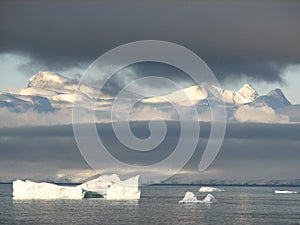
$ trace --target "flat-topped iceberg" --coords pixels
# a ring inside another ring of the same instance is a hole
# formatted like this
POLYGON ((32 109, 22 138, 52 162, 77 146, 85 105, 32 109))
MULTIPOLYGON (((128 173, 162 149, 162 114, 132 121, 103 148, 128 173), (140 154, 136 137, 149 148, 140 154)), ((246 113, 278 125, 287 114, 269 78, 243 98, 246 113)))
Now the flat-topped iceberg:
POLYGON ((296 194, 299 192, 295 191, 283 190, 275 190, 275 193, 278 194, 296 194))
POLYGON ((202 203, 207 204, 216 203, 218 202, 213 195, 209 194, 202 200, 198 200, 196 196, 195 196, 193 192, 191 192, 187 191, 183 199, 178 202, 180 203, 184 203, 188 204, 192 203, 195 204, 202 203))
POLYGON ((200 188, 199 191, 200 192, 220 192, 225 190, 223 189, 215 188, 215 187, 204 186, 200 188))
POLYGON ((85 194, 85 191, 81 188, 77 187, 73 187, 61 186, 49 183, 39 183, 27 180, 25 181, 17 180, 13 182, 13 195, 14 199, 80 199, 84 198, 85 194))
POLYGON ((139 189, 139 176, 136 176, 122 182, 117 174, 113 174, 111 175, 104 175, 97 178, 74 187, 62 186, 45 182, 39 183, 27 180, 25 181, 17 180, 13 182, 13 195, 14 199, 78 199, 94 197, 103 197, 109 199, 115 199, 127 200, 140 199, 141 192, 139 189))
POLYGON ((107 189, 107 193, 106 198, 110 200, 135 200, 140 199, 141 192, 139 189, 139 176, 134 176, 136 177, 133 177, 124 181, 120 181, 113 184, 107 189))

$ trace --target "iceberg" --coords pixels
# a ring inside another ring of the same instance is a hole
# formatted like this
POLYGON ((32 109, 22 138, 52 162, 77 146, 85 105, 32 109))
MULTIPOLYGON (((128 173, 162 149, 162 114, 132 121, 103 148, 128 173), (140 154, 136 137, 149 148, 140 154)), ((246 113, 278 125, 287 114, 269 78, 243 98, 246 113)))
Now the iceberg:
POLYGON ((208 195, 202 200, 203 203, 208 204, 214 203, 218 203, 218 202, 214 196, 210 194, 206 194, 208 195))
POLYGON ((299 192, 295 191, 283 190, 275 190, 275 193, 278 194, 296 194, 299 192))
POLYGON ((118 175, 117 174, 113 174, 111 175, 104 175, 90 181, 89 181, 77 186, 77 187, 81 188, 87 192, 89 194, 93 193, 98 194, 103 196, 106 195, 107 191, 108 188, 113 184, 121 181, 118 175))
POLYGON ((107 189, 107 193, 106 198, 109 200, 135 200, 140 199, 141 192, 139 189, 139 176, 136 176, 124 181, 120 181, 113 184, 107 189))
POLYGON ((201 201, 197 199, 197 198, 194 194, 193 192, 188 192, 190 191, 186 192, 186 193, 183 199, 178 202, 181 203, 201 203, 201 201))
POLYGON ((13 198, 16 199, 80 199, 84 198, 85 194, 85 192, 82 188, 76 187, 60 186, 55 184, 47 183, 41 182, 43 183, 39 183, 27 180, 25 181, 19 180, 17 180, 13 182, 13 198))
POLYGON ((200 192, 220 192, 225 190, 223 189, 215 188, 215 187, 204 186, 200 188, 199 191, 200 192))
POLYGON ((111 175, 104 175, 97 178, 74 187, 60 186, 55 184, 47 183, 39 183, 27 180, 25 181, 19 180, 13 181, 13 195, 14 199, 76 199, 102 197, 106 198, 110 200, 131 200, 140 199, 141 192, 139 189, 139 176, 136 176, 122 182, 117 174, 113 174, 111 175))
POLYGON ((218 202, 213 195, 209 194, 207 194, 207 196, 202 200, 198 200, 196 196, 195 196, 193 192, 191 192, 187 191, 183 199, 178 202, 181 203, 192 203, 196 204, 201 203, 207 204, 218 203, 218 202))

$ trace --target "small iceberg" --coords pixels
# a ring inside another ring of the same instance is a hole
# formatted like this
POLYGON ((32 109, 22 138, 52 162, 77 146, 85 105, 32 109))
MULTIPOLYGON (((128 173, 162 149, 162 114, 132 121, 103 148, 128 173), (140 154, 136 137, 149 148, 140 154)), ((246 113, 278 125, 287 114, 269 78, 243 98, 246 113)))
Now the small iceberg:
POLYGON ((191 192, 187 191, 183 199, 178 202, 180 203, 184 203, 189 204, 193 203, 194 204, 202 203, 207 204, 218 203, 218 202, 213 195, 209 194, 207 194, 207 196, 202 200, 198 200, 196 196, 195 196, 193 192, 191 192))
POLYGON ((299 192, 295 191, 283 190, 275 190, 275 193, 278 194, 296 194, 299 192))
POLYGON ((200 188, 199 191, 200 192, 221 192, 225 190, 223 189, 215 188, 215 187, 204 186, 200 188))
POLYGON ((206 204, 218 203, 218 202, 214 196, 210 194, 206 194, 208 195, 201 201, 206 204))
POLYGON ((197 199, 197 198, 194 194, 193 192, 188 192, 190 191, 186 192, 186 193, 183 199, 178 202, 181 203, 201 203, 201 201, 197 199))
POLYGON ((39 183, 27 180, 25 181, 19 180, 17 180, 13 182, 13 198, 16 199, 80 199, 84 198, 85 194, 85 192, 82 188, 76 187, 61 186, 54 184, 42 182, 43 183, 39 183))
POLYGON ((124 181, 120 181, 113 184, 107 189, 107 193, 106 198, 109 200, 136 200, 140 199, 141 193, 141 192, 139 189, 139 176, 136 176, 124 181))

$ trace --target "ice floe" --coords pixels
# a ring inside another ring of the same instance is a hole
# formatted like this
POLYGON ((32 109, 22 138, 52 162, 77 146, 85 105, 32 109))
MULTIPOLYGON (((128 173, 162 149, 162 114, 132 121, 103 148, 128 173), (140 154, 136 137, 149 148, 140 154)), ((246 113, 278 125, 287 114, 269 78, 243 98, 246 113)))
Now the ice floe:
POLYGON ((295 191, 283 190, 275 190, 274 192, 277 194, 296 194, 299 192, 295 191))
POLYGON ((225 190, 223 189, 215 188, 215 187, 204 186, 200 188, 199 191, 200 192, 220 192, 225 190))

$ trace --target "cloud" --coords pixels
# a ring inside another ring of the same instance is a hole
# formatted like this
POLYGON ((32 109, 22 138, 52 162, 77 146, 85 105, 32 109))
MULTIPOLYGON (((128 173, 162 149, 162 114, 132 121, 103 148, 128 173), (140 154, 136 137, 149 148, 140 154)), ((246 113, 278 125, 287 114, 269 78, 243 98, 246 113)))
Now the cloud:
MULTIPOLYGON (((225 139, 220 152, 210 168, 203 173, 199 173, 197 169, 209 136, 211 127, 209 123, 200 123, 201 131, 198 145, 191 159, 179 174, 168 182, 183 183, 198 182, 202 180, 261 180, 284 179, 298 179, 300 154, 299 149, 300 145, 299 138, 300 124, 228 124, 225 139)), ((76 144, 71 124, 61 126, 32 127, 12 128, 0 128, 0 178, 2 182, 18 178, 33 178, 37 180, 78 181, 95 173, 84 160, 76 144)), ((168 130, 166 138, 160 146, 153 151, 145 152, 138 152, 128 149, 117 140, 110 124, 97 124, 98 133, 112 155, 126 163, 148 165, 161 160, 170 154, 176 145, 180 134, 180 123, 168 122, 168 130)), ((131 168, 125 169, 112 167, 101 161, 98 163, 104 167, 99 173, 119 173, 123 176, 140 172, 131 168)), ((131 127, 133 132, 140 138, 144 138, 149 135, 148 122, 133 122, 131 127)), ((167 174, 172 170, 172 165, 166 165, 147 172, 167 174)))
POLYGON ((278 114, 270 107, 266 106, 254 107, 247 105, 245 105, 236 110, 234 114, 235 119, 239 121, 240 122, 251 122, 272 123, 289 123, 289 117, 286 115, 278 114))
POLYGON ((43 125, 47 125, 52 126, 50 125, 68 124, 72 123, 71 110, 69 109, 64 109, 58 110, 54 112, 40 113, 33 110, 29 110, 25 112, 13 112, 8 109, 4 107, 3 107, 1 108, 0 109, 0 114, 1 120, 0 127, 7 127, 28 126, 43 125))
POLYGON ((31 57, 32 62, 22 66, 21 69, 42 65, 48 70, 59 70, 72 68, 83 62, 89 64, 106 51, 121 44, 134 41, 148 39, 156 39, 174 42, 187 47, 194 51, 205 60, 221 80, 228 76, 234 78, 244 75, 258 80, 275 81, 282 81, 281 71, 287 64, 296 64, 300 62, 299 47, 300 31, 298 23, 299 19, 300 3, 292 0, 282 1, 244 1, 237 3, 229 0, 220 2, 192 1, 185 3, 178 1, 167 1, 157 2, 127 0, 122 2, 116 1, 87 1, 83 2, 55 1, 43 1, 43 3, 32 0, 25 3, 16 0, 10 1, 5 0, 0 2, 0 44, 0 53, 13 52, 31 57))

